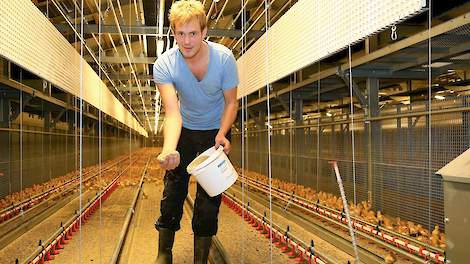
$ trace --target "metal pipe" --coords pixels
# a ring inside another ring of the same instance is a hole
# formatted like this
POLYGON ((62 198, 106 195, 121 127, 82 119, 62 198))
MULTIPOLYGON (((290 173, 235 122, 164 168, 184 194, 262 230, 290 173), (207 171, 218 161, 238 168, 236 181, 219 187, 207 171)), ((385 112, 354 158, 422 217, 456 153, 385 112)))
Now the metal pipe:
POLYGON ((78 213, 70 218, 65 224, 64 226, 68 226, 68 228, 65 228, 62 226, 47 239, 45 244, 46 246, 41 245, 37 247, 35 251, 21 263, 27 264, 34 260, 38 256, 52 243, 67 230, 69 229, 74 222, 80 219, 85 212, 92 204, 96 202, 103 196, 110 191, 111 187, 116 183, 118 178, 129 168, 130 168, 131 164, 129 164, 126 168, 119 173, 107 187, 105 191, 100 192, 84 206, 85 210, 82 211, 80 215, 78 213))
MULTIPOLYGON (((23 129, 23 130, 11 128, 0 128, 0 131, 16 132, 20 132, 21 131, 24 133, 38 134, 47 135, 68 136, 73 137, 76 135, 74 134, 66 133, 48 132, 32 130, 27 130, 23 129)), ((99 138, 95 136, 91 136, 83 135, 84 138, 99 138)), ((111 139, 116 138, 114 137, 101 137, 111 139)), ((111 125, 115 125, 107 122, 106 124, 111 125)))
POLYGON ((138 0, 140 12, 140 20, 142 25, 145 25, 145 18, 144 13, 143 2, 142 0, 138 0))
MULTIPOLYGON (((121 7, 120 0, 117 0, 116 3, 117 3, 121 18, 124 22, 124 19, 123 12, 121 7)), ((112 7, 114 10, 114 7, 112 1, 110 1, 112 7)))
MULTIPOLYGON (((362 117, 355 118, 356 123, 357 122, 379 121, 400 118, 412 117, 425 116, 431 113, 431 111, 420 111, 422 112, 408 113, 404 113, 384 116, 374 117, 364 118, 366 117, 362 117)), ((301 128, 306 128, 327 126, 341 124, 347 124, 351 122, 351 120, 340 120, 338 121, 315 124, 297 125, 281 127, 273 128, 270 130, 294 129, 301 128)), ((435 110, 431 110, 433 115, 453 113, 470 112, 470 107, 458 107, 458 108, 435 110)), ((266 132, 268 129, 259 129, 257 130, 252 130, 249 132, 266 132)), ((240 132, 233 132, 234 135, 241 134, 240 132)))
POLYGON ((158 36, 156 41, 157 57, 158 57, 163 53, 164 47, 163 36, 164 16, 165 4, 165 0, 160 0, 159 5, 159 13, 158 17, 159 19, 157 23, 158 23, 158 36))
POLYGON ((128 60, 129 66, 131 70, 131 73, 137 85, 145 115, 146 116, 148 125, 151 132, 153 132, 153 130, 150 124, 150 122, 144 100, 142 95, 140 83, 137 78, 136 73, 132 65, 129 54, 128 50, 127 50, 123 35, 114 6, 112 2, 108 2, 111 4, 111 10, 112 8, 115 23, 118 30, 121 41, 122 46, 123 46, 126 57, 128 60))
MULTIPOLYGON (((142 0, 138 0, 139 9, 140 9, 139 15, 140 17, 140 21, 141 25, 145 25, 145 19, 143 6, 143 2, 142 0)), ((146 34, 141 35, 143 36, 139 36, 140 39, 140 37, 142 38, 143 46, 143 52, 144 56, 147 56, 147 49, 146 34)), ((147 69, 147 74, 148 72, 148 67, 146 67, 147 69)))
POLYGON ((148 166, 150 162, 151 158, 152 157, 148 158, 148 159, 143 172, 137 189, 133 198, 131 206, 128 211, 126 215, 124 223, 120 233, 119 239, 113 255, 111 259, 110 263, 117 263, 122 249, 122 247, 126 238, 130 223, 132 219, 135 212, 135 208, 137 203, 138 198, 141 194, 142 188, 144 182, 144 178, 147 173, 148 166))
MULTIPOLYGON (((257 8, 255 10, 250 16, 243 26, 243 29, 244 27, 246 32, 246 27, 250 20, 255 17, 255 15, 264 5, 264 1, 261 1, 257 8)), ((235 39, 233 39, 229 44, 228 46, 230 46, 234 43, 235 39)), ((237 16, 241 14, 241 10, 237 16)), ((243 39, 243 35, 242 37, 239 39, 243 39)), ((234 19, 234 21, 233 24, 235 21, 234 19)))
POLYGON ((210 7, 208 11, 206 16, 206 20, 208 20, 211 12, 212 12, 213 9, 215 4, 215 1, 212 0, 211 6, 210 7))
POLYGON ((158 30, 158 37, 161 38, 163 37, 163 33, 164 19, 165 1, 166 0, 160 0, 159 5, 159 13, 158 30))
MULTIPOLYGON (((217 17, 214 23, 214 27, 213 25, 212 29, 215 28, 215 24, 216 26, 222 14, 225 9, 227 4, 229 1, 230 0, 225 0, 224 4, 217 17)), ((209 36, 206 38, 207 42, 210 38, 210 36, 209 36)))
POLYGON ((134 8, 136 16, 136 22, 139 22, 139 24, 141 24, 140 21, 139 12, 138 13, 138 8, 136 0, 133 0, 134 6, 136 8, 134 8))
MULTIPOLYGON (((241 8, 240 10, 235 17, 232 22, 229 28, 228 27, 229 31, 231 28, 232 30, 235 25, 235 21, 237 21, 240 16, 241 15, 243 10, 245 10, 247 5, 250 0, 247 0, 241 8)), ((221 42, 222 43, 226 37, 222 37, 221 42)), ((261 3, 259 7, 258 5, 258 8, 262 5, 261 3)))
MULTIPOLYGON (((250 26, 242 35, 231 49, 233 49, 232 50, 236 48, 246 34, 254 27, 261 17, 265 14, 266 10, 265 8, 263 11, 250 26)), ((272 0, 269 5, 271 5, 277 0, 272 0)), ((233 41, 232 42, 233 44, 233 41)))

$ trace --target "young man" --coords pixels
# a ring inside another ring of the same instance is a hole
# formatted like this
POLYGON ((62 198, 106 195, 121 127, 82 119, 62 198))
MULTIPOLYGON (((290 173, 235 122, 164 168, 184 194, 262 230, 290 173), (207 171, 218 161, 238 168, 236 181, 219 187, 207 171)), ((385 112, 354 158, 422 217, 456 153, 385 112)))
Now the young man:
MULTIPOLYGON (((184 0, 173 3, 169 16, 171 28, 179 47, 170 49, 159 57, 154 65, 154 78, 161 95, 165 111, 164 141, 162 152, 158 157, 161 167, 167 170, 164 179, 164 188, 161 203, 161 215, 155 225, 159 233, 159 246, 157 263, 172 263, 172 249, 175 232, 180 229, 184 201, 187 195, 189 176, 186 169, 190 162, 200 153, 211 147, 222 146, 227 154, 230 150, 230 128, 236 117, 238 108, 237 95, 237 86, 239 82, 235 60, 231 51, 224 46, 204 40, 207 33, 206 17, 203 6, 198 0, 184 0)), ((192 223, 194 238, 194 263, 206 263, 212 236, 217 233, 218 214, 222 196, 210 197, 198 184, 192 223)))

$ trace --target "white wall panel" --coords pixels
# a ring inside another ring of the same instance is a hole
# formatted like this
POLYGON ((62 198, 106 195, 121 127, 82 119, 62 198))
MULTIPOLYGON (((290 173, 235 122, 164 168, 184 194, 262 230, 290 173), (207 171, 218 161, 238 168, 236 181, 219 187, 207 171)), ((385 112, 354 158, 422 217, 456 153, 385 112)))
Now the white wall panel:
POLYGON ((238 98, 245 96, 265 86, 267 82, 271 83, 343 49, 352 44, 376 32, 422 11, 425 6, 425 0, 339 0, 335 1, 327 0, 300 0, 268 30, 268 41, 266 45, 266 33, 256 41, 237 62, 240 74, 240 84, 238 92, 238 98))
POLYGON ((147 132, 114 96, 91 68, 68 42, 36 7, 30 0, 0 0, 0 55, 68 92, 76 96, 80 96, 80 62, 83 61, 83 99, 104 112, 143 135, 147 137, 147 132))

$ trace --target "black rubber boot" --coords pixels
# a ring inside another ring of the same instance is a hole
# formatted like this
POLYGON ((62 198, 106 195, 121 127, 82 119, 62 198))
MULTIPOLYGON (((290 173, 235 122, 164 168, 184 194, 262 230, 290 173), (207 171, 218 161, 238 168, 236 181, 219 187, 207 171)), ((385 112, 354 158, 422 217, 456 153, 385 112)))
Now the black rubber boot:
POLYGON ((194 239, 194 264, 206 264, 208 259, 209 251, 211 244, 212 240, 212 236, 206 237, 201 237, 195 236, 194 239))
POLYGON ((156 264, 172 264, 172 249, 174 241, 175 232, 169 229, 163 228, 161 228, 157 231, 159 231, 159 239, 158 252, 158 256, 156 262, 156 264))

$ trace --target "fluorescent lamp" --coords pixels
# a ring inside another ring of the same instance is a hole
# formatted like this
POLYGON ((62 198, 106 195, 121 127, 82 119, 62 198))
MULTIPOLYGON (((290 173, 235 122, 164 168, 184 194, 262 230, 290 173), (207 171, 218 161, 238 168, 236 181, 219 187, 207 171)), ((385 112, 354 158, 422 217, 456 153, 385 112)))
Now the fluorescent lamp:
POLYGON ((430 66, 432 68, 438 68, 452 64, 451 62, 433 62, 435 63, 431 63, 430 65, 422 65, 423 68, 426 68, 430 66))

